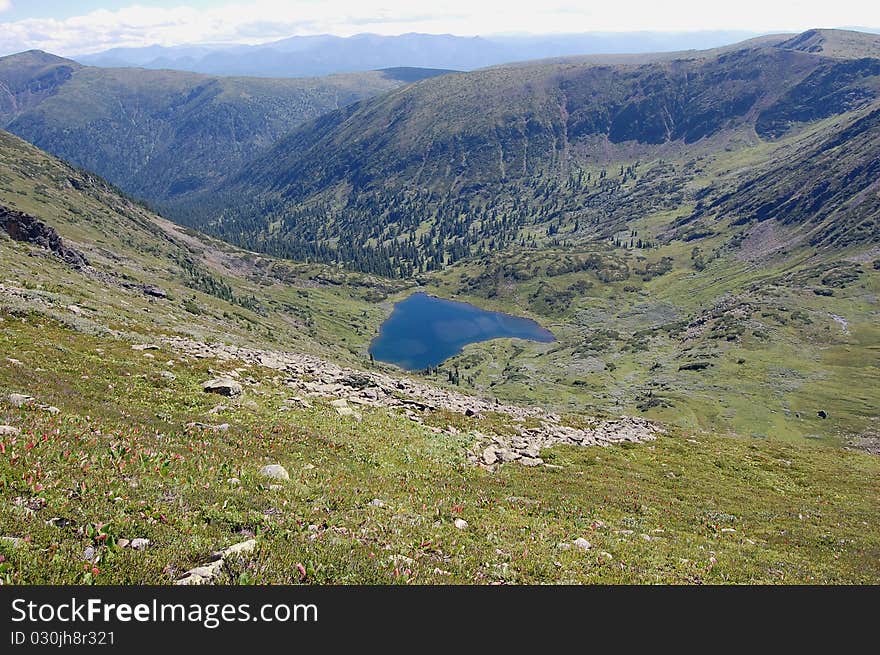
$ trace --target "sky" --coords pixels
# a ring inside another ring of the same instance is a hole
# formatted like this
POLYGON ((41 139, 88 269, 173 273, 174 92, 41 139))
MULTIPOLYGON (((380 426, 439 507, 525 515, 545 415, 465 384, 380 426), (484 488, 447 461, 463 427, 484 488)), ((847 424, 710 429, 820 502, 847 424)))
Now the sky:
POLYGON ((343 36, 366 32, 390 35, 412 32, 484 35, 503 33, 545 33, 732 30, 759 32, 797 32, 813 27, 880 27, 880 3, 863 0, 743 0, 719 3, 708 0, 627 0, 623 2, 584 0, 541 0, 526 3, 509 0, 190 0, 0 0, 0 55, 31 49, 40 49, 66 56, 102 51, 110 48, 199 43, 262 43, 293 35, 332 34, 343 36))

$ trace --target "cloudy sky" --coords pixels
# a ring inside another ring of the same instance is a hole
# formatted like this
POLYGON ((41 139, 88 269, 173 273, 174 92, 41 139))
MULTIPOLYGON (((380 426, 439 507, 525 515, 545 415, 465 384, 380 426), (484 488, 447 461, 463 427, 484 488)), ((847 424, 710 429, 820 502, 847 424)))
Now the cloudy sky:
POLYGON ((344 36, 364 32, 395 34, 410 32, 447 33, 466 35, 524 32, 538 33, 604 31, 684 31, 707 30, 798 31, 812 27, 880 27, 880 3, 863 0, 742 0, 716 4, 708 0, 629 0, 622 2, 583 0, 542 0, 526 3, 501 0, 233 0, 0 0, 0 55, 38 47, 61 55, 85 54, 119 46, 174 45, 185 43, 258 43, 293 35, 330 33, 344 36))

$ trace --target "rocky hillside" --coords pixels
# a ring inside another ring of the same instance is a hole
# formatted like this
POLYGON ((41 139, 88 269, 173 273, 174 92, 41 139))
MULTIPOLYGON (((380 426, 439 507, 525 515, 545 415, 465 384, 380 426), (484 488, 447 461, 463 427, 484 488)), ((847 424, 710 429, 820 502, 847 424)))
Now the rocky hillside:
POLYGON ((703 219, 708 215, 732 217, 735 225, 773 219, 785 225, 799 228, 800 239, 812 245, 839 246, 854 244, 880 243, 880 110, 880 104, 872 103, 869 107, 840 122, 831 132, 818 134, 816 139, 805 141, 785 158, 750 173, 745 181, 729 192, 719 194, 693 215, 692 219, 703 219))
POLYGON ((42 52, 32 51, 0 59, 0 126, 60 157, 105 177, 127 192, 156 203, 204 188, 261 152, 300 123, 351 103, 438 72, 413 69, 367 72, 309 79, 227 78, 170 71, 89 67, 42 52))

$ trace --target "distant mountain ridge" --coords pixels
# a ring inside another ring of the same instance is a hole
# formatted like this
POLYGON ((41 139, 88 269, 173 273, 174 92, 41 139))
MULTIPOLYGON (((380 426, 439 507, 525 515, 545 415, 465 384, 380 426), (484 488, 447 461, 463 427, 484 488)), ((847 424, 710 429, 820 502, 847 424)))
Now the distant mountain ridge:
POLYGON ((443 69, 470 70, 512 62, 586 54, 637 53, 706 49, 740 41, 756 34, 743 31, 707 31, 686 33, 639 32, 631 33, 595 33, 548 35, 503 35, 468 37, 445 34, 425 34, 413 33, 394 36, 359 34, 349 37, 327 35, 297 36, 257 46, 237 45, 188 45, 172 47, 118 48, 99 53, 73 57, 83 64, 112 67, 133 66, 154 69, 171 69, 219 75, 240 75, 270 77, 301 77, 406 66, 443 69))

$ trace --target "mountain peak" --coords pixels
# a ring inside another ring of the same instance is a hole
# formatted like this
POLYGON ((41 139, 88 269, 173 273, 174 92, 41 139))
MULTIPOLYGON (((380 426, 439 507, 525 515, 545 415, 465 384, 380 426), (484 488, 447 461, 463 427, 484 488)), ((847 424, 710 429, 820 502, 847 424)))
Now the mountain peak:
POLYGON ((18 65, 40 65, 63 64, 80 67, 75 61, 58 56, 39 49, 33 49, 6 56, 0 58, 0 63, 8 63, 18 65))
POLYGON ((836 58, 857 58, 868 57, 873 58, 880 57, 880 34, 837 29, 825 29, 817 28, 806 31, 779 44, 779 48, 804 52, 836 58))

